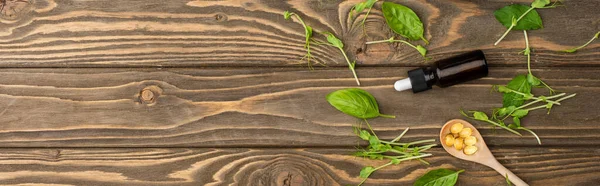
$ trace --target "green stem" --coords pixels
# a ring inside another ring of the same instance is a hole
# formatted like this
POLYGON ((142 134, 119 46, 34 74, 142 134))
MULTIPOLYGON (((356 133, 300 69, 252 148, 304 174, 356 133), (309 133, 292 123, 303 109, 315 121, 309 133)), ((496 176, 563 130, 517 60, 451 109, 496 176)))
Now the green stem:
POLYGON ((392 143, 398 141, 406 134, 409 129, 409 127, 407 127, 402 133, 391 141, 392 143))
POLYGON ((378 139, 380 139, 378 137, 370 125, 366 119, 363 119, 367 125, 369 130, 370 130, 373 135, 378 139))
MULTIPOLYGON (((518 107, 514 110, 505 116, 502 120, 502 121, 507 119, 513 112, 514 114, 514 111, 525 108, 534 104, 543 101, 541 100, 536 100, 532 101, 519 107, 518 107)), ((559 94, 545 98, 548 99, 552 99, 560 97, 566 94, 567 93, 563 93, 559 94)), ((559 102, 558 99, 557 102, 559 102)))
POLYGON ((393 145, 403 146, 406 145, 410 145, 408 146, 413 145, 420 144, 424 143, 435 142, 435 139, 430 139, 426 140, 422 140, 408 143, 398 143, 392 142, 381 140, 379 141, 382 143, 393 145))
POLYGON ((345 58, 353 74, 357 84, 358 85, 360 86, 360 83, 358 79, 357 75, 355 71, 355 65, 352 64, 347 56, 345 52, 342 48, 338 48, 341 52, 345 58))
POLYGON ((524 13, 516 20, 514 24, 511 24, 511 25, 506 32, 502 35, 500 39, 494 43, 495 46, 499 44, 498 43, 504 39, 508 33, 512 30, 514 26, 516 26, 521 19, 531 11, 535 8, 532 7, 529 9, 524 13))
MULTIPOLYGON (((556 102, 559 102, 573 97, 577 94, 572 94, 567 96, 566 96, 556 100, 556 102)), ((536 107, 525 109, 529 111, 540 109, 546 108, 546 105, 541 105, 536 107)), ((558 105, 560 105, 559 103, 558 105)))
POLYGON ((525 49, 527 57, 527 65, 529 74, 532 74, 531 69, 531 61, 530 63, 531 59, 530 51, 528 36, 526 30, 523 30, 526 44, 526 49, 525 49))
POLYGON ((575 52, 575 51, 585 47, 590 44, 596 39, 597 39, 600 34, 600 31, 596 33, 594 37, 593 37, 587 42, 581 46, 574 48, 566 50, 563 51, 565 52, 575 52))
POLYGON ((486 120, 484 121, 494 125, 509 131, 517 135, 522 136, 520 133, 512 129, 500 124, 490 120, 486 120))
POLYGON ((371 11, 373 7, 371 6, 368 10, 363 19, 361 23, 363 31, 364 34, 368 37, 366 30, 366 28, 365 23, 367 18, 371 11))
MULTIPOLYGON (((366 42, 365 44, 369 45, 370 44, 384 43, 388 43, 399 42, 407 45, 418 51, 420 53, 421 53, 416 46, 406 41, 402 40, 394 40, 393 37, 387 40, 383 40, 375 41, 366 42)), ((425 56, 425 54, 421 54, 423 55, 424 58, 425 56)))
POLYGON ((524 127, 519 127, 516 129, 524 130, 532 134, 536 139, 539 145, 541 145, 541 141, 537 134, 531 130, 524 127))
MULTIPOLYGON (((560 105, 560 103, 555 101, 548 100, 547 98, 545 99, 544 99, 537 97, 533 96, 530 98, 536 100, 540 101, 544 101, 548 103, 557 104, 555 105, 560 105)), ((521 95, 525 97, 529 96, 531 95, 526 94, 510 89, 508 89, 512 92, 516 94, 517 94, 521 95)))

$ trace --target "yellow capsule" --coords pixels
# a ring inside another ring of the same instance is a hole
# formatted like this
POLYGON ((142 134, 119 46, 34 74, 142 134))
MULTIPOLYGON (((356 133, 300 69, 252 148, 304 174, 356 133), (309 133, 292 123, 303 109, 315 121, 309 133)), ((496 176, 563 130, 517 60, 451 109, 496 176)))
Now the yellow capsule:
POLYGON ((467 155, 471 155, 475 153, 476 151, 477 153, 478 148, 475 146, 468 146, 464 148, 463 152, 467 155))
POLYGON ((452 134, 453 133, 456 134, 460 132, 461 132, 461 131, 463 128, 464 127, 462 123, 456 123, 452 125, 450 130, 452 134))
POLYGON ((455 142, 455 138, 454 137, 452 134, 449 134, 445 136, 445 144, 448 146, 453 146, 455 142))
POLYGON ((462 138, 466 138, 470 136, 471 136, 472 132, 472 129, 470 128, 464 128, 460 131, 459 136, 462 138))
POLYGON ((476 144, 477 140, 478 139, 474 136, 469 136, 465 138, 464 139, 464 144, 468 146, 472 146, 472 145, 476 144))
POLYGON ((464 143, 463 138, 456 138, 454 142, 454 145, 455 149, 460 150, 462 150, 464 146, 464 143))

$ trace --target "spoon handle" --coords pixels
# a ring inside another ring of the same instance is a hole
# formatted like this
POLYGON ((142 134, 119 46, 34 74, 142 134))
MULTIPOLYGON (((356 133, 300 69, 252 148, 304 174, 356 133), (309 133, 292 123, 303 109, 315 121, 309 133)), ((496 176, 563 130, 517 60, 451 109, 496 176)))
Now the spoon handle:
POLYGON ((529 186, 529 185, 513 173, 501 164, 494 158, 493 157, 490 161, 486 162, 486 165, 492 168, 502 175, 503 176, 507 176, 510 181, 516 186, 529 186))

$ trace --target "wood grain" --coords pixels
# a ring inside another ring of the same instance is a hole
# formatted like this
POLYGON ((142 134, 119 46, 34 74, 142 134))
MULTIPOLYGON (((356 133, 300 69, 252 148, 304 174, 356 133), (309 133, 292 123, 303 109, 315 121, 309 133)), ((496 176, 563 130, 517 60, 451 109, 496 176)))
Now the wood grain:
MULTIPOLYGON (((284 185, 292 186, 307 185, 355 185, 361 180, 358 176, 360 169, 364 166, 377 166, 387 162, 360 159, 350 156, 352 149, 207 149, 185 148, 159 148, 105 149, 101 148, 85 149, 49 149, 0 149, 0 184, 57 185, 197 185, 284 185)), ((581 148, 504 148, 492 150, 501 163, 512 170, 532 186, 541 185, 596 185, 600 183, 600 153, 597 149, 581 148)), ((424 165, 417 161, 404 162, 398 165, 385 168, 374 173, 365 185, 411 185, 415 179, 432 169, 447 168, 456 170, 466 169, 460 176, 458 185, 506 185, 504 178, 491 169, 481 165, 456 159, 448 155, 439 148, 431 149, 434 156, 426 159, 432 166, 424 165)))
MULTIPOLYGON (((351 73, 345 68, 310 71, 303 69, 291 68, 155 69, 101 69, 97 68, 81 69, 12 69, 0 69, 0 141, 3 147, 331 147, 349 147, 357 144, 351 128, 359 121, 336 110, 326 102, 325 96, 335 90, 355 86, 351 73)), ((396 119, 374 119, 370 121, 381 137, 392 138, 409 126, 412 130, 406 137, 410 139, 434 138, 442 124, 451 119, 460 118, 459 109, 489 110, 501 106, 501 94, 490 92, 492 84, 504 84, 517 74, 523 74, 527 71, 510 68, 492 68, 489 77, 444 89, 439 88, 419 94, 393 91, 392 85, 397 79, 404 78, 408 68, 358 68, 364 88, 378 99, 382 113, 397 115, 396 119)), ((537 132, 542 139, 543 145, 599 145, 600 115, 596 110, 600 109, 597 96, 600 92, 600 74, 598 70, 586 68, 534 69, 534 73, 558 90, 579 94, 575 97, 552 109, 553 114, 547 115, 544 111, 534 112, 523 120, 523 125, 537 132)), ((476 123, 489 145, 537 145, 532 136, 519 137, 505 131, 492 129, 488 124, 476 123)))
MULTIPOLYGON (((414 50, 402 45, 379 44, 366 46, 365 41, 386 39, 393 35, 386 25, 377 4, 366 22, 367 38, 360 24, 364 13, 349 17, 348 13, 353 5, 360 1, 274 1, 240 0, 207 1, 173 0, 168 2, 155 0, 137 0, 122 2, 106 0, 83 1, 69 0, 30 0, 9 17, 0 17, 0 67, 128 67, 133 66, 158 67, 251 66, 296 66, 305 52, 303 48, 304 35, 302 27, 297 21, 284 20, 281 13, 286 10, 297 12, 310 25, 319 31, 330 31, 342 39, 351 58, 357 59, 359 65, 420 66, 431 61, 424 61, 414 50)), ((430 50, 430 58, 439 59, 473 49, 485 49, 492 65, 522 65, 525 61, 524 56, 518 54, 524 47, 522 32, 512 32, 498 48, 491 45, 505 30, 494 18, 493 11, 516 1, 501 0, 497 1, 421 0, 417 1, 398 1, 414 9, 424 22, 426 29, 426 36, 432 43, 426 47, 430 50)), ((575 55, 554 52, 583 44, 600 29, 600 14, 595 13, 600 5, 598 0, 566 1, 564 7, 539 10, 546 28, 530 32, 531 42, 534 49, 533 66, 597 66, 600 59, 600 45, 597 41, 575 55)), ((331 47, 313 45, 313 53, 316 62, 332 66, 345 66, 342 55, 331 47)), ((315 36, 319 40, 323 41, 323 36, 315 36)), ((520 0, 520 4, 530 0, 520 0)))

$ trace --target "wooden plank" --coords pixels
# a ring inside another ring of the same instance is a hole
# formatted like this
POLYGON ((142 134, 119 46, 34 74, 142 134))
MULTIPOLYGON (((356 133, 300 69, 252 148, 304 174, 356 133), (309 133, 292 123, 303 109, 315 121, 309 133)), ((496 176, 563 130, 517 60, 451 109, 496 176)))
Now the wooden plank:
MULTIPOLYGON (((347 13, 358 0, 338 2, 310 0, 278 1, 238 0, 210 1, 172 0, 167 3, 157 0, 139 0, 115 3, 109 0, 79 1, 71 0, 26 0, 27 4, 18 6, 19 13, 10 13, 10 17, 0 15, 0 67, 58 67, 175 66, 295 66, 305 52, 303 48, 304 36, 302 26, 297 22, 283 19, 282 14, 285 10, 297 12, 310 25, 319 31, 329 31, 341 37, 351 58, 356 59, 360 65, 416 66, 427 63, 413 50, 403 45, 392 45, 382 44, 365 46, 364 41, 386 39, 394 34, 386 27, 381 12, 375 9, 365 24, 369 38, 364 36, 360 23, 365 13, 350 18, 347 13)), ((395 0, 414 9, 424 22, 426 29, 426 36, 432 43, 426 47, 430 50, 430 58, 439 59, 469 50, 485 49, 492 65, 523 65, 525 57, 517 53, 524 48, 522 33, 517 31, 508 35, 507 39, 497 47, 491 45, 505 30, 494 18, 493 11, 516 1, 512 0, 485 1, 436 0, 404 1, 395 0)), ((598 66, 600 59, 600 45, 597 41, 577 54, 564 54, 556 51, 583 44, 597 32, 600 16, 597 12, 600 1, 590 0, 566 1, 564 7, 539 10, 544 20, 544 29, 530 32, 531 42, 534 49, 533 66, 598 66)), ((346 66, 342 56, 335 48, 314 45, 312 49, 317 62, 333 66, 346 66)), ((528 4, 529 0, 517 1, 528 4)), ((316 37, 322 41, 324 37, 316 37)))
MULTIPOLYGON (((336 110, 326 102, 325 96, 335 90, 356 85, 348 68, 334 68, 312 71, 295 68, 275 68, 173 69, 109 69, 85 68, 81 69, 0 69, 0 141, 3 147, 277 147, 354 146, 357 142, 351 128, 359 121, 336 110)), ((385 138, 393 138, 408 126, 412 129, 405 138, 412 139, 435 138, 442 124, 451 119, 463 118, 458 112, 460 108, 483 110, 501 106, 501 96, 497 93, 490 93, 491 84, 506 84, 516 73, 523 74, 527 71, 510 68, 492 68, 489 77, 444 89, 438 88, 418 94, 393 91, 392 82, 404 77, 408 68, 362 68, 358 70, 365 89, 371 92, 379 101, 382 113, 397 115, 396 119, 372 119, 371 123, 379 135, 385 138)), ((533 70, 536 74, 559 91, 578 93, 576 97, 553 109, 549 116, 543 111, 534 112, 523 120, 523 125, 539 133, 544 145, 600 145, 599 102, 596 98, 600 91, 600 73, 598 69, 580 68, 561 68, 555 69, 533 70)), ((488 125, 478 123, 478 127, 490 145, 537 145, 532 136, 519 137, 505 131, 494 130, 488 125)))
MULTIPOLYGON (((0 184, 56 185, 127 185, 131 186, 144 185, 235 185, 355 185, 360 182, 359 171, 364 166, 380 165, 387 162, 360 159, 347 155, 352 153, 352 149, 207 149, 181 148, 151 149, 141 148, 127 149, 123 148, 109 149, 96 148, 92 149, 0 149, 0 184)), ((600 152, 594 149, 584 148, 503 148, 492 150, 499 161, 532 186, 541 185, 596 185, 600 183, 600 152)), ((506 185, 504 177, 491 169, 481 165, 457 159, 449 156, 439 148, 434 148, 432 157, 425 159, 432 164, 427 166, 417 161, 404 162, 398 165, 385 168, 374 173, 365 185, 412 185, 415 179, 429 171, 437 168, 464 169, 459 178, 458 185, 506 185)))

